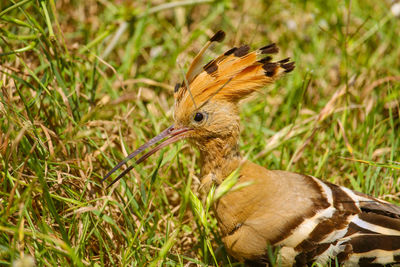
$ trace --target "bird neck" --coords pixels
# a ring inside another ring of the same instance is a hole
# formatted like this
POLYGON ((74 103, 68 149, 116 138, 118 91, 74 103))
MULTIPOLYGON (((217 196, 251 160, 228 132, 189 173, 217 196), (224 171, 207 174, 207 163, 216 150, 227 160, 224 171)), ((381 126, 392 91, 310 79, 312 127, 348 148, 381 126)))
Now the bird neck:
POLYGON ((200 151, 201 157, 201 177, 203 178, 207 177, 218 184, 219 184, 235 170, 239 167, 241 160, 238 143, 238 136, 233 135, 223 139, 218 138, 214 138, 210 139, 198 146, 200 151))

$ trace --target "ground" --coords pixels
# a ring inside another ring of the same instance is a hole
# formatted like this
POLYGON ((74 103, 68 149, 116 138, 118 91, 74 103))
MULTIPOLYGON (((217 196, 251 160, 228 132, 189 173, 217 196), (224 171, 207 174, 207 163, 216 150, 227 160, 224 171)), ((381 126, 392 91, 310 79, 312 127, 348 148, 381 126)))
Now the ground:
POLYGON ((275 42, 280 48, 277 60, 290 56, 297 64, 294 71, 246 101, 241 108, 242 133, 240 142, 242 154, 252 161, 271 169, 281 169, 308 174, 396 203, 400 203, 400 72, 399 3, 389 1, 227 1, 196 0, 165 3, 161 1, 37 0, 0 2, 0 265, 8 266, 17 261, 49 266, 85 265, 102 266, 176 266, 241 265, 227 255, 222 245, 212 210, 204 206, 205 196, 199 193, 199 171, 198 152, 184 141, 164 149, 136 168, 116 185, 108 189, 101 179, 118 161, 172 123, 173 89, 197 52, 211 35, 222 28, 226 33, 225 43, 215 46, 210 58, 240 44, 248 44, 254 49, 275 42))

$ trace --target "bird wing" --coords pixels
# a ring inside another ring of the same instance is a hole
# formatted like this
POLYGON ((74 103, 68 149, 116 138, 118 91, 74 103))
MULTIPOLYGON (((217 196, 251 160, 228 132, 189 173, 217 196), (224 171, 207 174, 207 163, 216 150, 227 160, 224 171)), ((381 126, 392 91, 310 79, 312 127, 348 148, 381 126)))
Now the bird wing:
POLYGON ((319 223, 302 242, 294 248, 298 253, 295 258, 295 262, 304 264, 316 261, 320 263, 325 264, 329 261, 335 262, 335 258, 342 263, 364 266, 370 264, 384 265, 389 264, 400 263, 400 207, 385 201, 380 200, 364 194, 353 191, 347 188, 324 182, 312 177, 316 181, 320 184, 323 189, 328 201, 331 205, 327 209, 334 207, 335 211, 327 218, 319 218, 319 223))
POLYGON ((391 203, 374 198, 368 195, 357 192, 353 191, 358 197, 360 200, 360 207, 362 211, 366 212, 370 212, 378 214, 381 214, 390 217, 400 219, 400 207, 391 203))

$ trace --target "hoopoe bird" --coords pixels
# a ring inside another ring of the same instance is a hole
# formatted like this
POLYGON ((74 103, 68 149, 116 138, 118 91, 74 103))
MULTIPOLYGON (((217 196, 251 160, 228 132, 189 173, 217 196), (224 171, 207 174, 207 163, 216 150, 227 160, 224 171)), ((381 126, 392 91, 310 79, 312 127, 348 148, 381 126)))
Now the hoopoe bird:
MULTIPOLYGON (((212 43, 222 41, 226 35, 223 31, 218 31, 204 46, 194 59, 187 72, 182 83, 176 85, 174 92, 175 103, 174 116, 174 124, 142 146, 117 165, 104 177, 103 181, 129 160, 156 143, 163 141, 137 160, 137 165, 157 151, 170 144, 185 138, 200 150, 201 158, 201 177, 205 183, 211 182, 218 185, 236 169, 240 174, 238 183, 248 183, 248 185, 226 194, 215 203, 215 212, 226 249, 236 259, 251 265, 260 264, 265 266, 269 261, 268 248, 280 248, 276 262, 282 266, 306 266, 315 263, 335 266, 335 262, 347 266, 376 266, 400 263, 400 207, 358 192, 307 175, 277 170, 270 170, 243 159, 239 151, 238 142, 240 133, 239 120, 239 101, 274 81, 284 74, 292 71, 296 65, 288 59, 273 62, 271 55, 277 53, 279 48, 273 43, 250 53, 247 45, 233 48, 203 66, 202 62, 206 51, 212 43)), ((112 185, 134 167, 130 166, 114 180, 112 185)))

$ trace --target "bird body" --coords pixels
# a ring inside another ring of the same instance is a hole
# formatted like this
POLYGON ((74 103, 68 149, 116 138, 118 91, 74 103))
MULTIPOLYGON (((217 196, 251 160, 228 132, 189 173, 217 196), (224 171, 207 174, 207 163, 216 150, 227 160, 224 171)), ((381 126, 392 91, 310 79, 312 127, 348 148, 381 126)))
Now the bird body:
MULTIPOLYGON (((311 176, 283 171, 272 171, 243 159, 240 154, 238 143, 240 133, 239 110, 239 101, 294 69, 294 63, 287 59, 273 62, 270 55, 279 52, 275 44, 268 45, 250 53, 247 45, 231 49, 205 65, 201 65, 206 50, 214 42, 221 42, 226 34, 219 30, 206 44, 193 61, 182 83, 177 84, 174 91, 175 102, 174 117, 174 124, 134 152, 109 172, 103 180, 107 178, 128 160, 162 139, 166 140, 138 159, 136 165, 166 145, 185 138, 200 150, 201 158, 201 174, 204 184, 214 183, 218 185, 235 170, 239 169, 238 183, 247 183, 244 187, 227 193, 215 203, 215 211, 223 241, 229 254, 241 261, 264 264, 270 261, 268 250, 272 248, 279 248, 277 263, 283 266, 306 266, 316 262, 325 265, 332 261, 349 266, 367 266, 400 263, 400 207, 328 182, 322 181, 311 176)), ((119 179, 133 167, 131 166, 115 179, 113 183, 119 179)))
POLYGON ((230 254, 243 261, 248 260, 255 262, 268 262, 268 254, 267 245, 280 247, 280 253, 276 262, 282 266, 305 266, 317 262, 324 265, 332 261, 334 266, 336 256, 340 263, 350 266, 356 266, 368 263, 384 264, 400 262, 400 208, 394 205, 309 176, 285 171, 272 171, 247 161, 241 166, 239 183, 251 182, 249 186, 227 194, 217 202, 215 209, 225 245, 230 254))

